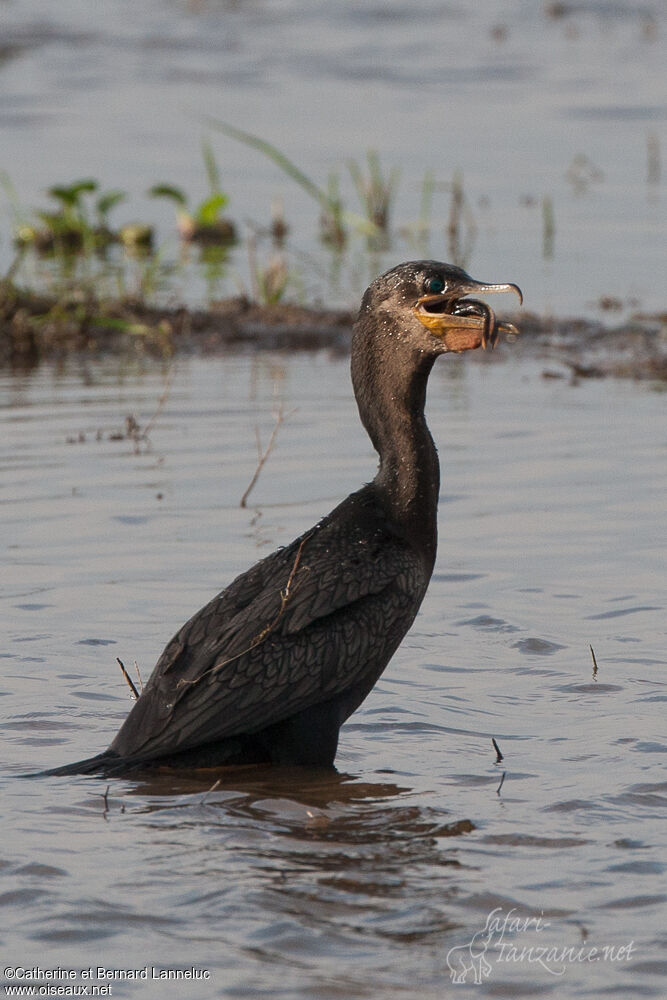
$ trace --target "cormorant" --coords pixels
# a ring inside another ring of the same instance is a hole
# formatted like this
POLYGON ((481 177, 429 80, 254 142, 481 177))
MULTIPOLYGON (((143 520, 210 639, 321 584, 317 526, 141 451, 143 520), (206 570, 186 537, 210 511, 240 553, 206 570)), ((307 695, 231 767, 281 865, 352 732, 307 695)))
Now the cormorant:
POLYGON ((494 345, 499 332, 517 332, 511 324, 498 322, 491 308, 471 295, 520 291, 516 285, 478 283, 460 268, 432 261, 403 263, 374 280, 364 295, 352 339, 351 374, 360 417, 380 458, 378 475, 292 543, 261 560, 193 616, 168 643, 146 685, 109 748, 98 756, 47 772, 53 774, 98 773, 110 775, 161 764, 192 767, 269 762, 284 764, 333 766, 341 726, 369 694, 416 617, 431 576, 436 554, 439 463, 424 413, 428 377, 438 355, 494 345))

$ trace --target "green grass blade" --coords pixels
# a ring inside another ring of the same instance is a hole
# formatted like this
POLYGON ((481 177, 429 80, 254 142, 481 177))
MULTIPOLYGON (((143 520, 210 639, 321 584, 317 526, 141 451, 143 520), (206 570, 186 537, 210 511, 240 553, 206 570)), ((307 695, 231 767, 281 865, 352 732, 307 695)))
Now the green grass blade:
POLYGON ((187 199, 182 189, 172 185, 166 184, 158 184, 151 187, 148 192, 149 196, 154 197, 164 197, 170 199, 180 207, 185 209, 187 206, 187 199))
POLYGON ((125 192, 118 190, 112 190, 100 196, 96 202, 96 209, 100 218, 105 218, 113 208, 127 197, 125 192))
POLYGON ((206 140, 202 140, 201 148, 207 177, 210 190, 212 194, 222 193, 219 168, 218 167, 211 144, 206 140))
POLYGON ((98 183, 92 179, 84 179, 66 186, 64 185, 57 185, 53 186, 48 189, 48 195, 61 202, 64 206, 73 207, 79 203, 81 194, 95 192, 98 188, 98 183))
POLYGON ((330 201, 325 192, 321 189, 306 175, 283 153, 268 141, 223 122, 211 119, 211 124, 226 135, 248 146, 257 150, 273 161, 278 167, 329 211, 331 208, 330 201))

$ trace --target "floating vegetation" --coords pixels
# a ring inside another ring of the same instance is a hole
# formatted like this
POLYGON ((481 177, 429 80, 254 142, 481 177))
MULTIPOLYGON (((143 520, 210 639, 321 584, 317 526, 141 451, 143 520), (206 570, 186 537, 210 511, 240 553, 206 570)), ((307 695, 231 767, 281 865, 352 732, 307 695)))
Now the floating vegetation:
POLYGON ((129 251, 142 252, 151 250, 153 246, 154 234, 154 227, 146 223, 135 222, 125 224, 119 228, 118 233, 120 241, 129 251))
MULTIPOLYGON (((211 144, 205 139, 200 147, 209 191, 199 204, 174 183, 153 184, 150 194, 170 201, 175 206, 180 243, 154 248, 154 226, 147 220, 114 225, 113 214, 128 197, 120 188, 104 188, 89 176, 48 188, 52 209, 24 209, 8 176, 0 171, 0 183, 9 204, 16 255, 0 287, 0 363, 22 368, 68 352, 128 349, 167 355, 179 344, 196 341, 212 349, 241 341, 276 347, 330 347, 345 349, 349 341, 349 313, 312 307, 321 288, 342 302, 359 293, 385 265, 385 253, 405 257, 443 257, 469 270, 478 230, 477 210, 489 205, 488 198, 471 195, 460 170, 444 179, 427 170, 415 190, 417 219, 400 225, 395 218, 400 170, 386 166, 372 148, 360 160, 347 160, 347 172, 331 170, 324 185, 318 184, 269 141, 221 121, 211 127, 268 158, 315 203, 319 210, 319 237, 331 253, 311 254, 287 242, 291 229, 278 191, 272 201, 270 220, 265 226, 247 219, 244 239, 247 261, 229 246, 238 239, 235 224, 224 215, 230 203, 211 144), (194 284, 196 298, 212 304, 208 310, 190 310, 181 304, 194 284), (345 206, 342 179, 355 191, 362 210, 354 213, 345 206)), ((666 379, 667 367, 664 314, 640 315, 638 299, 607 295, 599 298, 598 307, 607 314, 625 312, 630 318, 615 331, 579 322, 571 332, 549 319, 550 330, 573 356, 565 361, 577 379, 609 374, 666 379)), ((554 258, 556 222, 552 196, 533 193, 519 197, 519 205, 534 212, 532 231, 544 259, 554 258)), ((582 153, 569 164, 567 179, 577 194, 603 179, 603 173, 582 153)), ((659 139, 650 131, 646 137, 648 197, 655 197, 661 176, 659 139)), ((522 330, 543 334, 539 319, 523 315, 522 330)))
MULTIPOLYGON (((113 229, 108 216, 128 196, 121 190, 102 191, 93 177, 49 188, 49 195, 59 203, 58 210, 27 213, 20 207, 8 176, 0 176, 12 208, 19 265, 24 277, 32 251, 49 259, 51 270, 31 274, 27 280, 30 287, 44 283, 56 299, 91 282, 116 282, 116 295, 122 299, 132 294, 143 298, 155 293, 166 270, 162 252, 154 252, 154 228, 149 222, 133 221, 113 229), (134 259, 142 262, 129 278, 128 261, 134 259), (129 291, 128 279, 135 284, 129 291)), ((347 167, 364 214, 351 212, 344 206, 339 172, 331 170, 324 187, 317 184, 269 141, 220 121, 212 126, 267 157, 315 201, 320 210, 319 235, 322 242, 336 252, 330 259, 330 287, 335 287, 341 274, 343 254, 354 237, 365 242, 357 251, 360 261, 346 261, 355 274, 368 270, 368 281, 384 264, 379 255, 390 250, 396 238, 403 238, 422 255, 426 254, 432 229, 434 194, 442 190, 449 194, 449 211, 438 227, 444 234, 449 260, 464 267, 469 265, 476 232, 475 219, 459 172, 449 181, 437 181, 431 171, 424 174, 418 222, 394 229, 394 211, 400 173, 397 167, 383 168, 378 151, 369 150, 364 161, 349 160, 347 167)), ((230 199, 222 185, 219 167, 210 143, 204 139, 201 148, 209 194, 197 205, 181 187, 164 181, 150 186, 150 196, 169 200, 175 207, 178 232, 184 245, 179 259, 171 265, 172 274, 190 265, 187 246, 199 244, 198 277, 203 278, 209 301, 222 296, 222 282, 230 276, 228 248, 237 241, 236 225, 224 214, 230 199)), ((289 229, 280 198, 272 203, 270 226, 263 228, 249 222, 248 249, 250 294, 261 304, 282 303, 290 285, 293 290, 304 286, 292 266, 288 268, 283 250, 289 229), (259 243, 268 236, 275 250, 266 263, 259 265, 259 243)), ((313 267, 313 261, 298 253, 303 264, 313 267)))
MULTIPOLYGON (((33 220, 17 219, 14 231, 14 241, 18 248, 28 247, 33 248, 39 253, 73 253, 103 250, 110 244, 120 239, 119 233, 113 231, 109 223, 109 215, 112 209, 127 197, 125 192, 118 190, 98 193, 99 185, 95 179, 82 179, 67 185, 55 185, 49 188, 47 193, 60 206, 53 211, 37 210, 33 220), (91 205, 89 196, 96 195, 91 205)), ((15 207, 16 201, 9 180, 5 176, 4 185, 15 207)))
POLYGON ((188 199, 184 191, 175 185, 160 183, 152 186, 148 192, 150 196, 166 198, 174 204, 176 209, 178 231, 184 241, 212 245, 230 245, 237 241, 235 224, 221 214, 229 203, 229 196, 222 190, 219 170, 211 147, 208 142, 202 142, 202 153, 209 186, 209 195, 191 211, 188 207, 188 199))

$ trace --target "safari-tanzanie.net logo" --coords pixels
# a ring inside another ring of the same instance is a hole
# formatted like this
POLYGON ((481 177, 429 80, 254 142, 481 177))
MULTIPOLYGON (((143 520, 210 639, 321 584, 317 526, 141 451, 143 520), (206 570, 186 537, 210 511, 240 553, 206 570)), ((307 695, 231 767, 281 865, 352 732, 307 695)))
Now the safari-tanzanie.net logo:
POLYGON ((446 958, 452 983, 457 984, 469 982, 480 985, 492 977, 495 967, 528 964, 540 967, 547 974, 557 977, 565 975, 568 965, 603 961, 626 962, 631 959, 634 948, 634 941, 619 945, 593 945, 586 942, 565 946, 552 944, 545 932, 552 925, 541 916, 524 916, 515 908, 496 907, 487 916, 485 925, 464 943, 450 948, 446 958))

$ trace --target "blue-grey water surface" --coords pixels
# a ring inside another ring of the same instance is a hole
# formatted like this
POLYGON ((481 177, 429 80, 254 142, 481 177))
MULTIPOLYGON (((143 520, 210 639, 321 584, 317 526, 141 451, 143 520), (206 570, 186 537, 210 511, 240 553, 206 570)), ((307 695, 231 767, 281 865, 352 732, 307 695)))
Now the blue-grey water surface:
POLYGON ((72 362, 24 376, 0 376, 0 536, 2 540, 2 841, 0 852, 3 969, 72 970, 70 985, 110 986, 114 997, 421 997, 470 996, 664 997, 666 973, 666 611, 664 544, 667 444, 663 393, 647 383, 545 379, 539 361, 517 359, 506 344, 491 357, 439 360, 430 384, 428 414, 443 465, 438 563, 422 613, 375 690, 342 730, 337 775, 259 768, 220 774, 161 776, 150 780, 18 777, 105 748, 132 704, 114 658, 147 676, 165 641, 188 616, 250 563, 304 529, 375 472, 375 455, 358 422, 345 360, 316 355, 244 355, 175 361, 169 374, 156 362, 72 362), (246 510, 238 502, 257 464, 256 430, 265 447, 281 404, 285 418, 246 510), (110 974, 139 970, 207 972, 211 978, 178 982, 104 979, 110 974), (120 438, 130 413, 143 428, 158 411, 146 441, 120 438), (473 952, 485 985, 473 984, 473 952), (494 737, 505 759, 496 764, 494 737))

